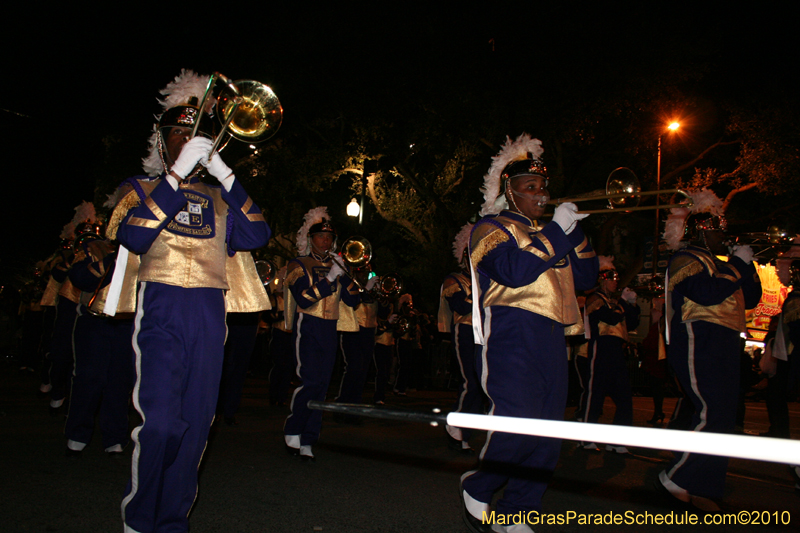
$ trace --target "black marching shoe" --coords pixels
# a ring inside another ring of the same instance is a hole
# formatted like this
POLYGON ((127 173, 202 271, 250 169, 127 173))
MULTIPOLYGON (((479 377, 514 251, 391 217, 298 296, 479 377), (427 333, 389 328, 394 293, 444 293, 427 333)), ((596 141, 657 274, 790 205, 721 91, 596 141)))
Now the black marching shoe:
POLYGON ((653 417, 649 420, 645 422, 651 426, 660 425, 664 421, 665 415, 664 413, 656 414, 654 413, 653 417))
POLYGON ((468 530, 472 533, 493 533, 492 525, 481 520, 475 517, 468 511, 464 498, 464 492, 462 488, 461 492, 462 508, 462 518, 468 530))
POLYGON ((288 455, 293 456, 299 456, 300 452, 300 450, 301 449, 292 447, 287 444, 285 444, 285 449, 288 455))

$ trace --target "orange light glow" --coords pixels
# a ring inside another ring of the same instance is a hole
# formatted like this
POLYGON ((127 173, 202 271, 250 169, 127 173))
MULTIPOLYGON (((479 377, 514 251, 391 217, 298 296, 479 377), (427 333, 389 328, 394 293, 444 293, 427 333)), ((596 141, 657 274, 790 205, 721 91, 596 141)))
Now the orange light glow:
POLYGON ((681 125, 677 122, 672 122, 672 123, 668 125, 668 129, 672 130, 673 131, 677 130, 680 126, 681 125))

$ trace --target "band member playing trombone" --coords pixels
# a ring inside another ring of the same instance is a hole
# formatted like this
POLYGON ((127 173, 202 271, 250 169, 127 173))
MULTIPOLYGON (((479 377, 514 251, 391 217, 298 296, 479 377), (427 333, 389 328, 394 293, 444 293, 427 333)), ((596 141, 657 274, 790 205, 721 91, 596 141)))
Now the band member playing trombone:
MULTIPOLYGON (((192 128, 205 112, 197 107, 210 79, 185 70, 163 90, 163 111, 150 142, 150 154, 144 161, 145 172, 158 179, 130 179, 124 186, 129 190, 114 209, 123 215, 120 220, 113 217, 108 226, 118 225, 117 238, 129 251, 140 256, 138 300, 133 338, 136 372, 133 401, 144 422, 131 433, 135 443, 131 477, 122 506, 126 531, 188 531, 188 515, 197 493, 198 467, 203 454, 216 407, 225 338, 225 291, 229 289, 226 273, 226 257, 235 250, 250 250, 266 245, 271 233, 261 212, 217 152, 209 153, 213 142, 202 135, 190 139, 192 128), (213 187, 199 181, 199 174, 204 167, 219 184, 213 187)), ((201 121, 200 132, 209 120, 201 121)))
POLYGON ((335 362, 338 336, 337 323, 340 318, 340 301, 349 306, 348 319, 352 320, 353 332, 358 328, 352 308, 361 301, 358 289, 338 260, 333 260, 332 253, 335 249, 337 235, 325 207, 318 207, 309 211, 304 218, 304 223, 297 235, 297 245, 300 255, 289 263, 285 282, 287 307, 286 316, 293 319, 293 339, 297 364, 296 371, 303 384, 295 390, 291 403, 291 413, 285 422, 284 429, 286 451, 306 461, 314 461, 312 446, 318 440, 321 428, 322 411, 308 409, 307 404, 308 400, 324 401, 329 386, 335 362))
MULTIPOLYGON (((469 247, 472 274, 477 283, 473 284, 473 311, 476 339, 480 344, 479 365, 483 387, 491 403, 490 415, 563 420, 567 398, 568 366, 565 335, 574 333, 572 327, 582 328, 575 290, 593 288, 597 278, 597 257, 577 223, 582 216, 574 204, 564 203, 556 209, 552 222, 544 224, 540 221, 549 197, 547 171, 540 157, 543 151, 540 141, 522 133, 515 141, 507 140, 484 179, 484 204, 480 213, 485 216, 473 228, 469 247)), ((510 530, 498 520, 493 526, 481 520, 489 511, 494 493, 505 485, 503 497, 498 500, 496 514, 505 516, 539 510, 549 475, 557 464, 561 445, 558 439, 489 432, 478 469, 462 475, 463 518, 472 532, 510 530)), ((527 524, 518 524, 513 531, 531 531, 527 524)))
MULTIPOLYGON (((674 208, 666 223, 664 236, 669 247, 676 251, 670 259, 667 274, 668 361, 685 393, 695 406, 691 429, 695 431, 731 433, 735 426, 740 374, 741 333, 745 332, 745 310, 756 306, 761 296, 761 284, 752 260, 753 252, 749 246, 735 246, 726 263, 716 257, 728 254, 724 231, 727 225, 722 209, 722 201, 706 189, 692 194, 693 208, 674 208), (690 243, 681 242, 687 235, 690 243)), ((726 457, 683 452, 676 455, 666 469, 659 474, 660 483, 673 498, 704 511, 720 510, 713 500, 722 498, 728 461, 726 457)))

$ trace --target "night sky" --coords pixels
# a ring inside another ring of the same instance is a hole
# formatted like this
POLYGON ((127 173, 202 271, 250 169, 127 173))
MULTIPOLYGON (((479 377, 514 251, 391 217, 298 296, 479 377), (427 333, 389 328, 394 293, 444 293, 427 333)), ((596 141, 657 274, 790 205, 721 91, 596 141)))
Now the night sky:
MULTIPOLYGON (((718 94, 749 94, 775 87, 792 87, 798 48, 788 2, 759 4, 759 12, 694 6, 682 10, 678 3, 631 3, 631 8, 584 8, 581 2, 464 2, 338 3, 326 8, 276 8, 270 3, 244 4, 239 10, 229 5, 197 14, 185 3, 181 9, 145 13, 141 3, 127 9, 111 3, 94 10, 7 7, 2 31, 4 78, 0 95, 0 118, 3 129, 2 163, 7 183, 2 222, 8 239, 0 266, 3 284, 26 261, 44 258, 54 248, 60 228, 71 219, 75 205, 92 197, 94 183, 87 177, 103 155, 103 136, 123 130, 138 140, 143 156, 159 90, 185 67, 203 73, 219 71, 234 79, 256 79, 273 87, 285 110, 283 128, 290 128, 294 118, 338 106, 391 106, 399 100, 469 84, 487 88, 488 95, 498 85, 507 86, 507 96, 532 92, 544 99, 555 93, 605 84, 626 69, 665 65, 674 57, 701 56, 712 67, 703 80, 718 94), (694 48, 688 55, 675 52, 688 44, 694 48)), ((536 124, 519 126, 535 133, 536 124)))

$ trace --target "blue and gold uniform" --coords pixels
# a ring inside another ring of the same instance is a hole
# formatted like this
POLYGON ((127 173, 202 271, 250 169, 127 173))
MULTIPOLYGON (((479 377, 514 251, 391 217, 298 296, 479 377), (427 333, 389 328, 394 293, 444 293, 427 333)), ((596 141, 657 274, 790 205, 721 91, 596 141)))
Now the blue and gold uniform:
MULTIPOLYGON (((667 284, 667 315, 670 331, 667 358, 683 389, 695 407, 691 425, 691 430, 724 433, 732 432, 735 424, 740 373, 741 333, 745 331, 745 310, 755 306, 761 297, 761 285, 754 266, 733 255, 727 263, 718 259, 704 248, 690 246, 675 253, 669 262, 667 284)), ((659 475, 662 483, 673 495, 683 495, 684 502, 692 496, 704 498, 720 498, 723 493, 728 458, 720 456, 712 456, 683 452, 676 455, 666 470, 659 475)))
MULTIPOLYGON (((451 333, 454 348, 461 375, 457 399, 452 411, 478 414, 483 412, 483 395, 475 360, 476 348, 472 325, 472 295, 471 280, 467 273, 459 272, 448 275, 443 282, 440 299, 440 331, 451 333)), ((468 443, 471 434, 470 430, 457 428, 447 425, 446 429, 449 436, 456 440, 459 447, 464 450, 469 450, 468 443)))
POLYGON ((124 217, 117 230, 117 239, 132 252, 140 256, 138 300, 133 339, 137 377, 133 395, 134 405, 144 421, 131 434, 135 444, 131 479, 122 508, 126 526, 133 531, 167 530, 188 531, 188 514, 197 493, 197 472, 217 403, 225 337, 225 291, 229 289, 226 273, 227 250, 250 250, 266 245, 271 233, 260 211, 236 179, 229 189, 204 184, 193 178, 182 182, 177 190, 165 179, 134 182, 132 191, 117 204, 124 217))
MULTIPOLYGON (((386 313, 386 308, 379 306, 378 302, 368 294, 364 294, 360 303, 355 309, 359 330, 352 332, 341 332, 340 337, 340 344, 345 364, 345 368, 336 402, 347 403, 361 403, 370 363, 375 345, 375 336, 380 312, 386 313)), ((381 317, 386 320, 388 315, 381 317)))
POLYGON ((288 264, 286 282, 287 314, 294 316, 293 337, 297 365, 296 372, 303 384, 295 390, 291 403, 291 413, 283 426, 288 447, 295 448, 313 445, 319 438, 323 411, 308 409, 307 404, 308 400, 324 401, 335 364, 338 337, 337 322, 346 318, 350 325, 349 329, 355 330, 357 326, 353 309, 361 300, 358 289, 349 277, 343 275, 331 282, 326 277, 332 266, 332 259, 312 251, 309 255, 296 258, 288 264))
MULTIPOLYGON (((543 225, 517 212, 504 210, 480 220, 473 229, 470 244, 470 258, 480 286, 473 289, 473 298, 477 296, 484 344, 480 349, 478 364, 483 388, 491 402, 490 415, 563 420, 566 403, 568 376, 565 336, 583 328, 574 289, 590 289, 597 280, 598 263, 595 253, 578 225, 568 236, 556 222, 543 225)), ((529 476, 531 472, 553 472, 560 453, 560 440, 494 432, 490 432, 481 454, 481 467, 462 476, 462 489, 474 500, 488 504, 497 490, 506 483, 504 495, 497 503, 497 514, 506 514, 538 510, 548 482, 539 476, 529 476), (518 478, 513 475, 514 468, 521 474, 518 478), (506 468, 492 469, 502 463, 506 468)))
MULTIPOLYGON (((69 411, 65 431, 68 440, 67 447, 74 451, 80 451, 90 441, 94 427, 94 419, 99 407, 99 421, 104 449, 110 453, 122 451, 129 441, 128 413, 130 396, 134 381, 134 359, 131 341, 133 330, 133 307, 121 307, 114 318, 102 314, 117 255, 108 241, 94 241, 78 253, 69 272, 69 278, 74 285, 82 290, 75 323, 73 339, 75 359, 69 411)), ((130 255, 129 263, 136 260, 130 255)))
POLYGON ((605 397, 610 395, 615 405, 615 413, 613 423, 619 425, 632 425, 633 417, 632 396, 628 369, 625 361, 624 348, 628 338, 628 331, 637 328, 639 321, 639 308, 622 300, 616 301, 600 290, 599 290, 587 298, 585 311, 590 331, 588 335, 589 377, 586 394, 586 413, 584 420, 591 423, 596 423, 600 417, 605 397))

